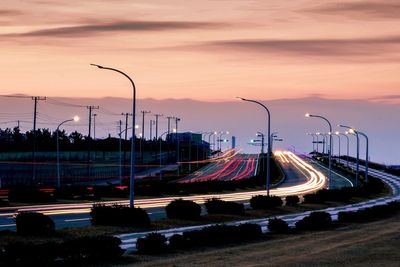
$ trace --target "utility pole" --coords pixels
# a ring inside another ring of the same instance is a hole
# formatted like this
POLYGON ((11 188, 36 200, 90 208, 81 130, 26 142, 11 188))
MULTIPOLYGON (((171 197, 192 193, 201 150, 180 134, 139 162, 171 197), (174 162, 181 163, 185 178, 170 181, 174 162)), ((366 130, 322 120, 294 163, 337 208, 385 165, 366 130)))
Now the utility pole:
POLYGON ((99 106, 87 106, 88 111, 89 109, 89 114, 88 119, 89 117, 88 137, 87 146, 88 150, 87 157, 87 177, 89 181, 91 176, 90 170, 91 152, 91 130, 92 112, 94 110, 99 109, 99 106))
POLYGON ((178 131, 178 123, 181 119, 177 117, 175 117, 176 130, 176 134, 177 150, 177 175, 179 178, 180 174, 180 167, 179 165, 180 157, 179 153, 180 154, 179 142, 178 131))
POLYGON ((154 122, 153 120, 150 120, 149 128, 150 140, 154 139, 152 137, 152 126, 154 122))
POLYGON ((168 116, 167 118, 168 122, 168 130, 167 128, 168 132, 167 130, 168 136, 170 133, 170 121, 171 119, 175 119, 176 118, 172 116, 168 116))
POLYGON ((121 141, 122 129, 122 120, 119 120, 119 182, 121 186, 122 184, 122 155, 121 150, 122 146, 121 141))
POLYGON ((156 126, 155 131, 155 139, 158 139, 158 118, 163 116, 163 114, 155 114, 154 116, 156 117, 155 126, 156 126))
POLYGON ((145 114, 150 113, 152 112, 150 111, 143 111, 145 110, 141 111, 142 115, 142 136, 140 144, 141 148, 141 160, 143 164, 144 160, 144 145, 142 144, 145 139, 145 133, 144 129, 145 121, 145 114))
POLYGON ((33 141, 32 160, 32 182, 34 183, 36 179, 36 164, 35 166, 36 160, 36 131, 37 113, 37 107, 38 101, 45 100, 46 100, 46 97, 45 97, 35 96, 37 97, 32 97, 32 100, 34 100, 34 111, 33 134, 33 141))
POLYGON ((96 137, 96 118, 97 114, 93 114, 92 117, 93 115, 93 138, 95 141, 96 137))

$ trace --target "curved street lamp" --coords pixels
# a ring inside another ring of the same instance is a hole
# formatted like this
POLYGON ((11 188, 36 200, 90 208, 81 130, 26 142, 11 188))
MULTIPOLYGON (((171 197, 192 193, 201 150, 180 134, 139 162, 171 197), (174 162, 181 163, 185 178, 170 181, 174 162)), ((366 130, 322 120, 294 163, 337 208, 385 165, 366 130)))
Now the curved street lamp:
POLYGON ((329 177, 328 188, 331 188, 332 184, 332 178, 331 163, 332 145, 332 127, 330 121, 326 118, 322 116, 318 115, 310 114, 311 113, 306 113, 305 116, 308 117, 312 117, 319 118, 323 120, 328 124, 329 128, 329 151, 328 155, 329 165, 329 177))
POLYGON ((339 144, 338 149, 338 157, 340 162, 341 152, 341 141, 340 134, 337 130, 335 133, 335 136, 339 137, 338 138, 338 146, 339 144))
POLYGON ((73 116, 75 117, 73 119, 69 119, 62 122, 57 126, 56 133, 56 140, 57 154, 56 152, 57 158, 57 187, 60 188, 61 186, 61 182, 60 167, 60 163, 59 146, 59 130, 60 126, 64 124, 65 123, 75 121, 73 122, 77 122, 81 119, 77 116, 73 116))
POLYGON ((347 157, 346 155, 347 163, 347 169, 349 166, 349 145, 350 141, 348 136, 348 132, 346 131, 345 133, 341 133, 339 132, 340 135, 344 136, 347 140, 347 157))
POLYGON ((255 100, 245 99, 246 98, 237 97, 240 99, 244 101, 251 102, 261 106, 262 107, 266 110, 268 118, 267 129, 268 146, 267 153, 267 186, 266 184, 267 190, 267 196, 269 196, 270 186, 270 168, 271 148, 271 134, 270 129, 271 121, 271 117, 269 109, 263 104, 255 100))
POLYGON ((341 127, 350 129, 349 130, 349 133, 354 134, 356 135, 357 139, 357 172, 359 172, 359 135, 363 136, 366 140, 366 148, 365 167, 365 182, 368 182, 368 172, 369 154, 369 141, 368 136, 364 133, 349 126, 342 125, 338 125, 341 127))
MULTIPOLYGON (((130 207, 133 208, 134 206, 134 190, 135 168, 135 139, 136 141, 135 132, 135 127, 132 127, 131 149, 131 156, 130 177, 130 207)), ((130 82, 132 86, 133 93, 132 104, 132 126, 136 125, 135 119, 136 109, 136 88, 134 83, 132 79, 125 73, 117 69, 106 67, 100 65, 94 64, 90 64, 99 68, 116 72, 126 77, 130 82)))
POLYGON ((359 137, 358 132, 353 129, 352 127, 344 125, 337 125, 340 127, 344 128, 349 129, 349 133, 355 135, 356 137, 356 145, 357 149, 356 156, 356 179, 355 183, 357 187, 358 184, 359 176, 359 137))

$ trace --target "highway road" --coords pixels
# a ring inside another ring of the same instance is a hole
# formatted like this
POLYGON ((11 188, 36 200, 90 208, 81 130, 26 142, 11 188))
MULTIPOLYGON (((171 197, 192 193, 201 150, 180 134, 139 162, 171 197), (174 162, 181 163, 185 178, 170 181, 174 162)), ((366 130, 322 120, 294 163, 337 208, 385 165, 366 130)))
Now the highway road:
POLYGON ((252 154, 237 154, 230 158, 222 159, 211 163, 190 175, 178 181, 182 183, 196 182, 216 180, 224 180, 222 181, 235 180, 245 179, 255 175, 256 167, 258 163, 258 155, 252 154))
MULTIPOLYGON (((400 177, 370 168, 370 173, 385 182, 392 190, 392 195, 359 203, 347 205, 339 207, 334 207, 318 210, 327 212, 330 214, 333 220, 337 220, 339 211, 355 211, 378 205, 382 205, 394 201, 400 201, 400 177)), ((136 248, 136 243, 137 239, 146 235, 151 232, 135 232, 137 233, 132 233, 117 235, 115 236, 121 239, 122 243, 121 247, 129 251, 134 251, 136 248)), ((205 225, 184 227, 162 230, 157 232, 166 236, 167 238, 175 234, 180 234, 187 231, 197 230, 212 225, 209 224, 205 225)), ((295 227, 295 223, 300 220, 309 215, 311 211, 301 213, 277 216, 276 217, 286 221, 290 227, 295 227)), ((264 233, 268 232, 268 218, 264 218, 260 219, 255 219, 231 222, 226 224, 231 225, 238 225, 246 223, 254 223, 260 225, 264 233)), ((350 163, 351 168, 355 169, 355 163, 350 163)), ((359 169, 365 169, 361 165, 359 169)))
MULTIPOLYGON (((270 194, 283 197, 289 195, 303 195, 320 189, 326 187, 326 176, 302 159, 291 152, 283 151, 285 152, 276 152, 276 155, 282 163, 283 170, 286 170, 286 180, 279 187, 271 189, 270 194)), ((56 224, 56 228, 73 227, 79 227, 89 225, 90 223, 89 215, 92 202, 73 204, 57 204, 43 205, 25 206, 16 208, 0 208, 0 230, 9 229, 15 229, 13 217, 18 211, 32 211, 41 212, 52 217, 56 224)), ((239 192, 220 194, 211 194, 197 195, 182 197, 166 197, 142 199, 135 200, 135 206, 146 209, 153 220, 165 217, 164 208, 169 202, 177 198, 181 198, 194 201, 200 204, 211 198, 219 198, 228 201, 237 201, 247 203, 252 196, 260 194, 266 194, 266 190, 259 190, 255 191, 239 192)), ((126 205, 130 202, 127 200, 106 202, 106 204, 112 204, 116 203, 126 205)))

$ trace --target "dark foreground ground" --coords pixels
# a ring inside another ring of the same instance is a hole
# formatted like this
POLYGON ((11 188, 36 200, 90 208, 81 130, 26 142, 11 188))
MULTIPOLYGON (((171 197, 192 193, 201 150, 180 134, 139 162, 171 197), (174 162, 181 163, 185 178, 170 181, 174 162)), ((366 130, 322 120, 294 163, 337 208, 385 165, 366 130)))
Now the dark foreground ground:
POLYGON ((399 266, 400 258, 400 214, 392 218, 365 224, 354 224, 334 230, 321 232, 273 237, 269 240, 227 247, 213 248, 206 248, 176 253, 171 253, 160 256, 132 256, 132 263, 123 265, 112 265, 116 266, 231 266, 347 266, 399 266))

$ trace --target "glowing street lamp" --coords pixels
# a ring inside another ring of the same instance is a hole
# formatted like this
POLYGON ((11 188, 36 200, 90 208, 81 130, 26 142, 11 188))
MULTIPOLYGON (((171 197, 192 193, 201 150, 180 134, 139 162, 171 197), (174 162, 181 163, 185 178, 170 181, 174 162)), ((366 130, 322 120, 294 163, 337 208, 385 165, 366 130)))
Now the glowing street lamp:
POLYGON ((56 136, 57 158, 57 187, 60 188, 61 186, 60 165, 60 161, 59 148, 59 130, 60 126, 64 124, 64 123, 71 122, 77 122, 81 119, 77 116, 75 116, 71 119, 69 119, 64 121, 59 124, 56 130, 56 136))
POLYGON ((271 115, 269 109, 263 104, 255 100, 245 99, 246 98, 237 97, 240 99, 244 101, 251 102, 256 104, 264 108, 267 113, 268 118, 267 127, 268 148, 267 151, 267 186, 266 184, 267 190, 267 196, 269 196, 270 186, 270 160, 272 151, 271 150, 271 134, 270 130, 271 120, 271 115))
POLYGON ((90 64, 99 68, 116 72, 126 77, 130 82, 132 86, 133 93, 132 102, 132 125, 131 150, 131 156, 130 177, 130 207, 133 208, 134 206, 134 189, 135 169, 135 139, 136 141, 135 132, 135 127, 134 127, 136 124, 135 120, 136 108, 136 88, 134 83, 131 77, 130 77, 125 73, 117 69, 106 67, 100 65, 94 64, 90 64))
POLYGON ((343 136, 347 139, 347 158, 346 156, 347 160, 347 169, 349 166, 349 145, 350 141, 348 136, 349 132, 346 131, 345 133, 338 133, 343 136))
POLYGON ((358 179, 359 165, 359 136, 357 135, 362 135, 366 140, 366 149, 365 168, 365 182, 368 182, 368 171, 369 153, 369 141, 368 136, 364 133, 351 127, 343 125, 339 125, 340 127, 347 128, 349 129, 349 133, 356 135, 357 139, 357 177, 358 179))
POLYGON ((332 127, 330 121, 324 117, 319 115, 315 115, 308 113, 307 112, 304 116, 312 118, 311 117, 319 118, 323 120, 328 124, 329 128, 329 151, 328 155, 329 159, 329 179, 328 188, 331 188, 332 184, 332 176, 331 163, 332 145, 332 127))

